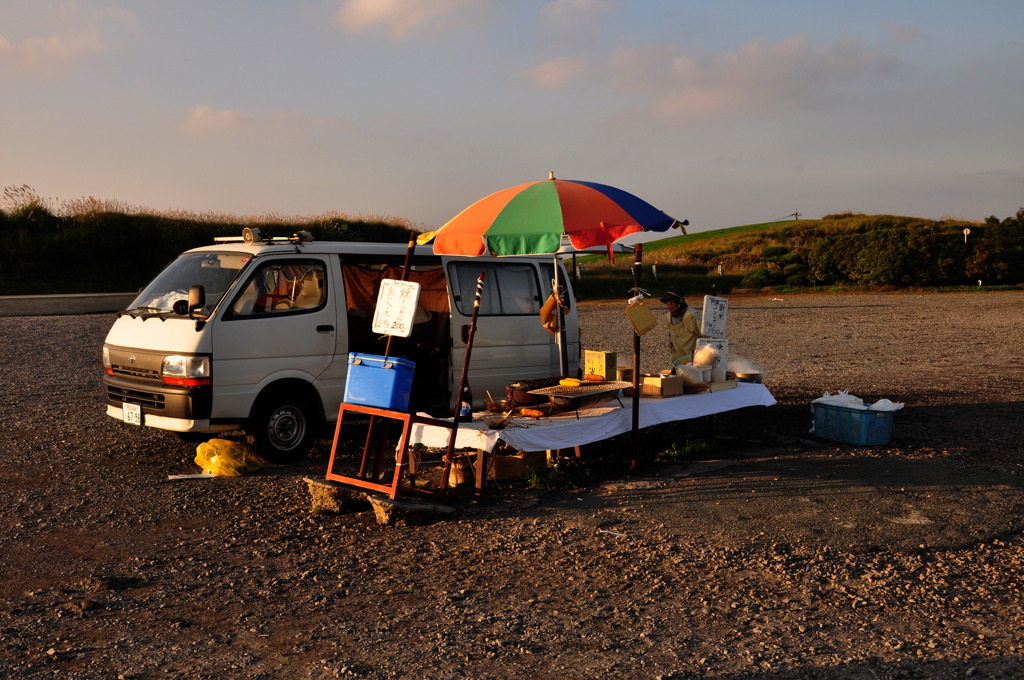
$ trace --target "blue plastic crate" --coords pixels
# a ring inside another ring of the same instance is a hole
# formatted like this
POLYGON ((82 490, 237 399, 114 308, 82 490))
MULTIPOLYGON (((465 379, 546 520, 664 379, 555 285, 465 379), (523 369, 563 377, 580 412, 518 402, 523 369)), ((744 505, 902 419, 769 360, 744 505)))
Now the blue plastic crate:
POLYGON ((887 444, 891 439, 893 411, 873 411, 820 403, 814 403, 813 407, 814 411, 814 435, 823 438, 852 444, 869 445, 887 444))
POLYGON ((357 353, 349 353, 345 390, 344 402, 399 411, 407 411, 410 398, 415 367, 415 363, 406 359, 357 353))

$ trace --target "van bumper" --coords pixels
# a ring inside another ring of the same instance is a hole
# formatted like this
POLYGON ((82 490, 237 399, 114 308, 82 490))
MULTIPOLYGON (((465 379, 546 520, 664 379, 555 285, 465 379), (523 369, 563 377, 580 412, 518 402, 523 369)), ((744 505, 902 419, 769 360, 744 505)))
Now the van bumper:
MULTIPOLYGON (((191 420, 148 414, 144 412, 142 425, 177 432, 229 432, 241 429, 241 424, 212 423, 209 419, 191 420)), ((124 416, 122 408, 107 404, 106 415, 123 422, 124 416)))
POLYGON ((109 415, 112 409, 118 413, 112 417, 119 417, 123 414, 122 404, 127 403, 137 404, 141 407, 145 424, 180 431, 194 431, 189 427, 183 425, 176 427, 167 427, 156 424, 162 422, 191 423, 209 422, 212 409, 212 387, 184 388, 168 386, 163 383, 150 380, 138 380, 117 376, 105 375, 104 380, 105 397, 109 415))

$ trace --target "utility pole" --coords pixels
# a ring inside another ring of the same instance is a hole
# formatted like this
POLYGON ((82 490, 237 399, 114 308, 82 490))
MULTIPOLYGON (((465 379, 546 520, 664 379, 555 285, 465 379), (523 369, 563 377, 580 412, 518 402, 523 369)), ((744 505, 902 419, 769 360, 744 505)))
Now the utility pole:
POLYGON ((800 214, 798 211, 794 211, 793 215, 795 220, 799 220, 800 214))

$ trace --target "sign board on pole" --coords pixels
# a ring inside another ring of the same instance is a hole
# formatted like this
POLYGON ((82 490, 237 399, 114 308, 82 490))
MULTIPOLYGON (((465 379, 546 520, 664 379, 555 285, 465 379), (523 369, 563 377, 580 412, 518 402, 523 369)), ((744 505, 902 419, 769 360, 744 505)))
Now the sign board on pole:
POLYGON ((706 337, 717 338, 723 338, 727 337, 728 300, 724 298, 707 295, 704 298, 702 320, 701 334, 706 337))
POLYGON ((403 337, 408 337, 412 334, 413 321, 417 308, 421 287, 419 283, 389 279, 383 279, 380 286, 375 313, 372 322, 372 329, 374 333, 403 337))

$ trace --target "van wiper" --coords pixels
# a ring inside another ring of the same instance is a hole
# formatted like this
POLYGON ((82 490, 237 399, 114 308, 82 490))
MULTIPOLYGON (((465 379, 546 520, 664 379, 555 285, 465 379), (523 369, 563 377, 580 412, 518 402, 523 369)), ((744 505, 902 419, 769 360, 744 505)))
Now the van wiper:
POLYGON ((133 317, 149 318, 161 316, 172 313, 157 307, 147 306, 140 306, 131 309, 127 309, 119 311, 117 316, 129 315, 133 317))

